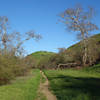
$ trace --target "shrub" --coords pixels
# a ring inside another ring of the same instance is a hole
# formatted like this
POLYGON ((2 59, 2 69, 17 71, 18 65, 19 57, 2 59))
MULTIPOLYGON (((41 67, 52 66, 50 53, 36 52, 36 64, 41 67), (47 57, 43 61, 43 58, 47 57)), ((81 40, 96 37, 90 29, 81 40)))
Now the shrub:
POLYGON ((6 55, 2 55, 1 57, 0 55, 0 84, 6 84, 7 83, 12 79, 17 76, 23 75, 28 71, 27 66, 24 61, 24 59, 18 57, 6 55))

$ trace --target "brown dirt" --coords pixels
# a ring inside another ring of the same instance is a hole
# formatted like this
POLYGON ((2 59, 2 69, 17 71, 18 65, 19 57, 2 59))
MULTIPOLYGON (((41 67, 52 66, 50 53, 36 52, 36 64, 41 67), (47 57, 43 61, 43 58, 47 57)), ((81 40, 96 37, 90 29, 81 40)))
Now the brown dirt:
POLYGON ((43 94, 47 99, 48 100, 57 100, 56 96, 48 89, 49 87, 49 82, 47 78, 42 71, 40 71, 42 76, 43 77, 47 80, 45 82, 40 84, 40 90, 42 94, 43 92, 43 94))

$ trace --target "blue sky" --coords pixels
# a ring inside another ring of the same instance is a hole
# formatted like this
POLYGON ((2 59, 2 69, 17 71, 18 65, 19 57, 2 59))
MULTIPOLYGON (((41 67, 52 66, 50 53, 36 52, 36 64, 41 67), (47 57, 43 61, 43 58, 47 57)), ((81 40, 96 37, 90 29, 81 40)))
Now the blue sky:
POLYGON ((100 0, 0 0, 0 16, 6 16, 8 17, 10 22, 10 26, 11 26, 13 30, 16 30, 22 33, 29 31, 27 30, 32 30, 32 29, 36 31, 36 33, 40 33, 41 34, 43 38, 38 42, 32 41, 32 40, 27 42, 24 46, 28 54, 32 53, 33 52, 42 50, 49 51, 57 52, 57 48, 63 47, 67 47, 66 48, 73 44, 77 42, 76 37, 76 36, 69 32, 70 31, 65 30, 65 26, 59 22, 58 21, 59 17, 57 15, 62 12, 66 9, 72 7, 77 4, 79 3, 86 7, 90 5, 90 6, 94 7, 97 13, 97 15, 94 20, 97 25, 100 26, 100 0))

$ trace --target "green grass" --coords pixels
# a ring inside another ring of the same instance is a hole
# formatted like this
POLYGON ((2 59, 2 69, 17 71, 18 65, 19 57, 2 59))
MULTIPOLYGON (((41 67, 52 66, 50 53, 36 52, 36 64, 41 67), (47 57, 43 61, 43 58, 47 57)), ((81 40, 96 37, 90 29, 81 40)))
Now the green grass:
POLYGON ((22 77, 17 78, 13 83, 8 85, 0 86, 0 100, 35 100, 35 99, 37 95, 37 90, 39 86, 40 80, 40 76, 41 78, 39 70, 35 70, 31 72, 30 75, 22 77))
MULTIPOLYGON (((62 70, 46 70, 44 71, 50 82, 50 88, 57 97, 58 100, 100 100, 100 71, 96 71, 99 69, 95 70, 96 66, 95 65, 93 69, 92 66, 89 70, 89 68, 81 70, 70 69, 62 70), (92 70, 95 69, 94 71, 92 70)), ((100 65, 97 66, 100 67, 100 65)))

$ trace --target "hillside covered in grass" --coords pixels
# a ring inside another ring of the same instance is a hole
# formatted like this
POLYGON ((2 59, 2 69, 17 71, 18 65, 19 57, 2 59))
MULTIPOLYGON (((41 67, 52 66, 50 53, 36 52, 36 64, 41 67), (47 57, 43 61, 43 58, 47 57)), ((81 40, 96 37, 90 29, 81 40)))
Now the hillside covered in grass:
POLYGON ((39 60, 37 59, 41 59, 45 57, 49 57, 55 54, 56 53, 44 51, 38 51, 36 52, 35 52, 28 56, 31 56, 36 59, 39 60))
MULTIPOLYGON (((98 48, 100 51, 99 46, 100 48, 100 33, 95 35, 94 35, 90 37, 90 38, 94 39, 96 44, 98 45, 98 48)), ((68 50, 73 50, 78 49, 76 50, 80 49, 81 45, 82 42, 78 42, 80 43, 77 43, 69 47, 67 50, 70 49, 68 50)))

